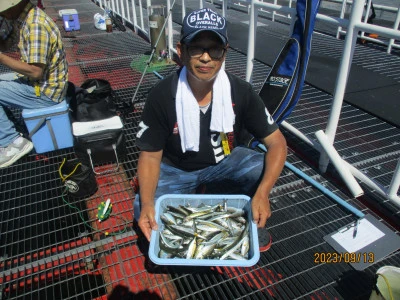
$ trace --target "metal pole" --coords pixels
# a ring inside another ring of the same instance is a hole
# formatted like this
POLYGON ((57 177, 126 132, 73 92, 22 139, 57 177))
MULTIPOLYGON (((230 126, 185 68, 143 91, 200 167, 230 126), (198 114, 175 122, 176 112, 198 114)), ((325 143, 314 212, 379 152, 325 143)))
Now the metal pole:
POLYGON ((138 27, 137 19, 136 8, 135 4, 135 0, 132 0, 132 10, 133 18, 133 22, 135 29, 138 27))
POLYGON ((250 10, 249 32, 248 45, 247 57, 246 72, 246 80, 247 82, 251 82, 253 67, 254 54, 255 50, 256 32, 257 17, 258 13, 257 10, 255 6, 255 1, 257 0, 253 0, 251 1, 250 10))
MULTIPOLYGON (((352 9, 350 20, 347 32, 341 61, 336 81, 332 106, 330 112, 325 133, 330 143, 333 144, 340 116, 344 96, 352 60, 357 37, 356 26, 359 24, 362 17, 363 9, 363 1, 356 1, 352 9)), ((319 161, 319 167, 321 172, 325 172, 329 161, 329 159, 326 153, 322 152, 319 161)))
POLYGON ((226 17, 227 13, 227 9, 228 3, 229 0, 222 0, 223 2, 222 9, 223 7, 222 13, 223 17, 226 17))
POLYGON ((364 194, 362 189, 350 171, 346 166, 344 162, 335 149, 329 142, 329 141, 322 130, 320 130, 315 133, 315 135, 322 146, 331 160, 335 167, 338 172, 354 197, 358 197, 364 194))
POLYGON ((127 19, 129 23, 133 23, 132 22, 130 14, 129 6, 129 2, 130 1, 126 0, 126 6, 127 10, 126 8, 127 14, 126 19, 127 19))
MULTIPOLYGON (((347 209, 360 218, 364 217, 364 214, 359 210, 355 208, 332 192, 330 191, 321 184, 300 170, 293 165, 286 161, 284 165, 286 167, 303 179, 308 182, 323 193, 335 201, 339 204, 347 209)), ((267 150, 263 144, 259 144, 258 147, 264 151, 266 152, 267 150)))
MULTIPOLYGON (((389 193, 387 189, 383 186, 372 179, 352 165, 347 162, 343 160, 343 162, 347 168, 351 171, 352 174, 362 182, 380 194, 381 196, 386 197, 395 204, 400 207, 400 197, 393 193, 389 193)), ((313 140, 311 140, 296 128, 285 121, 281 122, 281 126, 290 132, 315 149, 320 152, 322 146, 313 140)), ((397 176, 395 177, 398 178, 400 171, 397 168, 393 176, 397 176)), ((396 189, 395 187, 398 179, 391 179, 395 182, 392 186, 394 191, 396 189)))
POLYGON ((144 32, 144 22, 143 11, 142 2, 143 1, 139 0, 139 11, 140 17, 141 27, 144 32))
MULTIPOLYGON (((173 30, 172 17, 171 17, 167 19, 168 23, 168 52, 169 58, 172 58, 173 53, 172 48, 174 47, 173 42, 173 30)), ((167 11, 171 11, 171 5, 170 0, 167 0, 167 11)), ((172 16, 172 11, 171 14, 172 16)))
POLYGON ((156 47, 161 37, 162 33, 164 31, 169 18, 172 12, 172 9, 174 5, 176 0, 174 0, 169 10, 163 25, 160 31, 160 33, 154 45, 148 61, 147 62, 144 70, 137 86, 134 94, 132 98, 131 103, 133 104, 134 102, 140 86, 146 73, 149 66, 153 58, 154 54, 156 50, 156 47))
MULTIPOLYGON (((343 0, 342 3, 340 15, 340 18, 343 19, 344 17, 346 8, 347 0, 343 0)), ((339 39, 340 37, 340 32, 342 31, 342 27, 340 26, 338 26, 337 31, 336 38, 339 39)))
MULTIPOLYGON (((392 199, 398 198, 397 195, 400 185, 400 158, 399 158, 394 174, 392 178, 391 183, 389 187, 388 194, 389 198, 392 199)), ((399 203, 400 205, 400 202, 399 203)))
POLYGON ((186 11, 185 0, 182 0, 182 6, 181 10, 182 16, 182 22, 186 14, 186 11))
MULTIPOLYGON (((394 24, 393 29, 398 30, 400 22, 400 4, 397 12, 397 14, 396 19, 394 24)), ((387 50, 387 53, 391 54, 392 47, 394 43, 394 39, 392 39, 394 38, 390 39, 387 50)))

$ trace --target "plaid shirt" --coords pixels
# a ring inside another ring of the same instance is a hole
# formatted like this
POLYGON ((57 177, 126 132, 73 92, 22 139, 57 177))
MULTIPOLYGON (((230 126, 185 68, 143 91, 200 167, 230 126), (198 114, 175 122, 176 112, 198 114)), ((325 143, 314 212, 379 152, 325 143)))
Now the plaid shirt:
POLYGON ((66 91, 66 84, 68 80, 68 66, 60 32, 57 26, 50 17, 45 14, 42 10, 34 6, 29 2, 20 16, 16 21, 16 25, 20 30, 20 34, 18 46, 21 56, 21 60, 27 63, 40 63, 46 65, 42 79, 36 82, 29 80, 33 86, 39 86, 42 93, 51 99, 56 102, 60 102, 64 99, 66 91))

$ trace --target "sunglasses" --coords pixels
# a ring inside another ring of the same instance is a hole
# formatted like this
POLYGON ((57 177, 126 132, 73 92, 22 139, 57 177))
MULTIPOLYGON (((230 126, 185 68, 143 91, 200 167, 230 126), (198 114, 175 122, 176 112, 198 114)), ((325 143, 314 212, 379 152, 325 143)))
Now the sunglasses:
POLYGON ((224 55, 227 49, 222 47, 217 47, 205 48, 198 46, 187 46, 187 50, 190 57, 195 58, 200 58, 206 51, 212 59, 221 59, 224 55))

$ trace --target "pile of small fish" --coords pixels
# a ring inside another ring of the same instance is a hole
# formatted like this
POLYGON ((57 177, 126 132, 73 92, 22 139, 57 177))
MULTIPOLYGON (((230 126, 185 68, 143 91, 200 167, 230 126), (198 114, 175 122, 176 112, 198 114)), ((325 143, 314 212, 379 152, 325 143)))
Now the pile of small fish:
POLYGON ((250 245, 249 234, 249 223, 244 216, 245 210, 227 206, 226 199, 220 204, 212 206, 202 204, 197 207, 193 207, 188 205, 171 206, 167 206, 165 211, 160 216, 164 229, 160 231, 160 238, 159 243, 160 247, 159 256, 161 258, 211 259, 230 259, 239 260, 248 259, 248 253, 250 245))

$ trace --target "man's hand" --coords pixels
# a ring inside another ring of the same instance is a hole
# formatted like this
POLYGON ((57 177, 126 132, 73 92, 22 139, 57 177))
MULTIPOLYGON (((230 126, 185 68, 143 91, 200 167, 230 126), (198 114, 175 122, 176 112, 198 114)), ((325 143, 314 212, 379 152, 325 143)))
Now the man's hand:
POLYGON ((158 226, 155 220, 155 210, 154 205, 145 205, 147 206, 142 206, 141 211, 140 217, 138 223, 139 226, 145 236, 150 243, 150 239, 152 230, 157 230, 158 226))
POLYGON ((263 228, 266 224, 267 219, 271 216, 271 211, 269 199, 266 195, 266 197, 261 197, 257 195, 257 192, 252 199, 251 207, 252 205, 253 222, 256 224, 258 228, 263 228))
POLYGON ((269 195, 283 168, 286 159, 287 151, 286 140, 280 131, 278 129, 262 140, 268 150, 265 156, 265 165, 263 177, 252 200, 252 206, 253 220, 257 225, 258 228, 264 227, 268 218, 271 216, 271 210, 270 206, 269 195))

